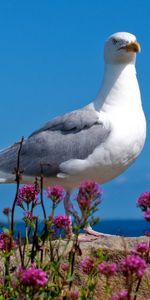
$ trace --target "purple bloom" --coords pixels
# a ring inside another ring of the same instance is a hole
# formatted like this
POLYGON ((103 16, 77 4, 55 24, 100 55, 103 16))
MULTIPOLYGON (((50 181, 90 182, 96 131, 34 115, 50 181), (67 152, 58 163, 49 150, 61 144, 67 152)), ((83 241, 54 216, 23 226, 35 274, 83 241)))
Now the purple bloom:
POLYGON ((53 223, 56 227, 60 229, 65 229, 66 231, 69 227, 71 223, 70 217, 66 215, 57 215, 57 216, 53 218, 53 223))
POLYGON ((18 273, 18 278, 20 282, 22 285, 37 288, 44 287, 46 286, 48 282, 48 278, 46 272, 41 269, 42 268, 37 268, 33 266, 32 266, 27 269, 20 269, 18 273))
POLYGON ((1 233, 0 234, 0 250, 4 251, 9 252, 14 248, 16 247, 16 242, 12 240, 11 236, 7 233, 3 232, 1 233))
POLYGON ((149 254, 147 253, 150 252, 150 248, 148 244, 149 243, 143 242, 140 243, 139 243, 134 247, 136 248, 132 251, 134 255, 135 254, 136 254, 141 256, 149 254))
POLYGON ((47 193, 47 197, 51 199, 55 204, 56 205, 57 205, 61 202, 60 201, 64 200, 65 196, 65 191, 63 187, 59 186, 55 185, 57 186, 48 187, 47 190, 46 195, 47 193))
POLYGON ((17 200, 17 204, 18 206, 22 206, 24 202, 28 204, 32 203, 31 202, 35 205, 37 204, 38 199, 38 195, 39 191, 37 189, 35 185, 25 185, 19 188, 19 190, 17 200))
POLYGON ((94 262, 93 258, 92 258, 88 256, 86 257, 82 260, 80 262, 80 267, 83 272, 87 274, 91 273, 92 269, 93 271, 94 266, 94 262))
POLYGON ((107 277, 113 276, 116 272, 117 271, 117 267, 116 263, 102 262, 102 263, 98 265, 99 272, 107 277))
POLYGON ((75 290, 71 290, 69 293, 68 298, 68 300, 78 300, 79 298, 79 291, 75 290))
POLYGON ((94 181, 89 180, 85 181, 80 184, 79 191, 77 197, 77 201, 79 206, 81 210, 81 211, 88 210, 89 210, 91 205, 92 201, 96 199, 102 195, 102 192, 99 186, 95 181, 94 181))
POLYGON ((133 274, 137 276, 138 278, 142 278, 147 267, 147 265, 144 259, 137 255, 129 255, 127 256, 121 260, 120 264, 120 268, 124 276, 133 275, 133 274))
POLYGON ((24 214, 24 220, 27 221, 34 221, 34 220, 38 218, 35 216, 34 217, 31 211, 25 211, 24 214))
POLYGON ((144 211, 148 208, 150 208, 150 191, 145 192, 141 193, 141 194, 137 200, 137 202, 136 200, 138 206, 144 211))
POLYGON ((120 291, 112 294, 112 295, 110 299, 111 300, 131 300, 133 299, 129 296, 128 291, 124 290, 120 291))
POLYGON ((146 221, 150 222, 150 208, 148 208, 144 213, 144 217, 146 221))

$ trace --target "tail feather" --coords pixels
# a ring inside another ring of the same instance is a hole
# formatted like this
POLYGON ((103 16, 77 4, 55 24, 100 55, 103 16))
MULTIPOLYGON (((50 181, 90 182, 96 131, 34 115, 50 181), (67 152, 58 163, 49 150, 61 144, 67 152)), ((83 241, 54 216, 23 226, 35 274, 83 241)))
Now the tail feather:
POLYGON ((17 161, 17 154, 18 144, 14 144, 14 145, 8 148, 4 149, 0 151, 0 183, 10 183, 14 182, 15 178, 15 169, 17 161))
POLYGON ((3 173, 5 172, 0 171, 0 183, 13 183, 15 179, 15 175, 13 174, 3 173))

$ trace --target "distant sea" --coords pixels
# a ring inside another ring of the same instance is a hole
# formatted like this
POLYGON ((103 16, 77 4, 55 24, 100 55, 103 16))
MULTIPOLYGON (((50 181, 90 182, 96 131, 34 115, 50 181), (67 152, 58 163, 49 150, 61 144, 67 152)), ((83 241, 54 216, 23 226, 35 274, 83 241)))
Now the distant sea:
POLYGON ((100 232, 107 233, 114 235, 119 235, 129 237, 136 237, 143 236, 146 232, 150 232, 150 223, 147 222, 143 220, 103 220, 98 224, 94 226, 94 229, 100 232))
MULTIPOLYGON (((150 225, 149 223, 144 221, 145 220, 102 220, 100 223, 94 226, 93 225, 93 229, 97 231, 114 235, 119 235, 129 237, 136 237, 143 236, 147 230, 148 231, 150 232, 150 225)), ((25 232, 24 228, 23 223, 19 222, 16 225, 16 232, 19 231, 21 231, 21 235, 24 236, 25 232)), ((0 221, 1 226, 5 226, 7 225, 1 222, 0 221)), ((43 227, 43 223, 39 226, 42 228, 43 227)), ((2 230, 1 227, 0 230, 1 231, 2 230)))

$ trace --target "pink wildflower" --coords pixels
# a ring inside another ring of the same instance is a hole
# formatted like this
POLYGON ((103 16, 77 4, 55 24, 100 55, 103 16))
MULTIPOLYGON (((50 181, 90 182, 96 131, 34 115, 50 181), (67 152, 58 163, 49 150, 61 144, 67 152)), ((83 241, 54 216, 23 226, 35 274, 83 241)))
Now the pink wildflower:
POLYGON ((18 278, 20 282, 22 285, 37 288, 44 287, 46 286, 48 282, 48 278, 46 272, 41 269, 42 268, 37 268, 33 266, 32 266, 27 269, 20 269, 20 271, 18 273, 18 278))
POLYGON ((68 300, 78 300, 79 298, 79 291, 75 290, 71 290, 69 293, 68 298, 68 300))
POLYGON ((65 191, 63 187, 59 186, 55 185, 57 186, 48 187, 47 191, 46 194, 47 192, 47 197, 51 199, 55 204, 56 205, 58 205, 63 199, 64 201, 65 195, 65 191))
POLYGON ((53 223, 56 227, 60 229, 65 229, 66 231, 69 227, 71 223, 70 217, 66 215, 57 215, 57 216, 53 218, 53 223))
POLYGON ((94 266, 94 262, 93 258, 92 258, 88 256, 86 257, 82 260, 80 262, 80 267, 83 272, 87 274, 91 273, 92 269, 93 271, 94 266))
POLYGON ((1 233, 0 234, 0 250, 4 251, 9 252, 14 248, 16 247, 16 242, 12 240, 11 236, 7 233, 3 232, 1 233))
POLYGON ((24 220, 27 221, 33 221, 37 218, 35 215, 34 217, 31 211, 27 211, 25 212, 24 213, 24 220))
POLYGON ((92 201, 96 199, 102 195, 102 192, 99 186, 95 181, 88 180, 83 182, 80 185, 78 194, 77 199, 78 204, 81 210, 89 209, 91 205, 92 201))
POLYGON ((148 208, 144 213, 144 217, 146 221, 150 222, 150 208, 148 208))
POLYGON ((137 200, 137 202, 136 200, 138 206, 144 211, 148 208, 150 208, 150 191, 145 192, 141 193, 141 194, 137 200))
POLYGON ((17 204, 18 206, 22 206, 24 202, 28 204, 32 203, 31 202, 35 205, 37 204, 38 199, 38 195, 39 191, 37 189, 35 185, 25 185, 19 188, 19 190, 17 200, 17 204))
POLYGON ((144 259, 137 255, 129 255, 127 256, 121 260, 120 264, 120 268, 124 276, 133 275, 135 274, 138 278, 142 278, 147 267, 147 265, 144 259))
POLYGON ((128 291, 124 290, 120 291, 112 294, 112 295, 110 299, 111 300, 131 300, 133 299, 129 296, 128 291))
POLYGON ((102 263, 98 265, 99 272, 107 277, 113 276, 116 272, 117 268, 117 267, 116 263, 102 262, 102 263))
POLYGON ((146 255, 150 252, 150 248, 148 244, 149 243, 143 242, 139 243, 134 247, 136 248, 132 251, 134 255, 135 254, 136 254, 140 256, 146 255))
POLYGON ((4 207, 3 212, 6 216, 10 216, 9 215, 11 211, 11 209, 9 208, 5 208, 4 207))

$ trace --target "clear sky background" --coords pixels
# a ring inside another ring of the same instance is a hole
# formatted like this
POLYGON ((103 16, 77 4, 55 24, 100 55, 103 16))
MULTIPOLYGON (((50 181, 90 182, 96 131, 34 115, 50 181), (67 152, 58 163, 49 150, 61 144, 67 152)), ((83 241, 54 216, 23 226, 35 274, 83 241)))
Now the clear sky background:
MULTIPOLYGON (((142 47, 142 51, 137 58, 137 70, 142 96, 144 110, 146 115, 148 128, 146 144, 142 153, 135 163, 124 173, 119 177, 103 186, 104 195, 100 210, 101 219, 132 218, 143 218, 140 210, 136 208, 135 200, 142 191, 150 190, 150 140, 149 135, 150 103, 150 19, 149 15, 150 7, 150 0, 128 0, 124 1, 114 0, 43 0, 0 0, 0 149, 4 148, 17 141, 23 136, 27 136, 33 131, 55 116, 83 106, 90 102, 97 94, 103 76, 103 50, 104 42, 110 34, 119 31, 127 31, 135 34, 142 47)), ((0 185, 0 205, 2 209, 11 205, 14 193, 14 185, 0 185)), ((17 218, 20 219, 20 214, 17 210, 17 218)), ((0 212, 0 219, 4 218, 0 212)))

